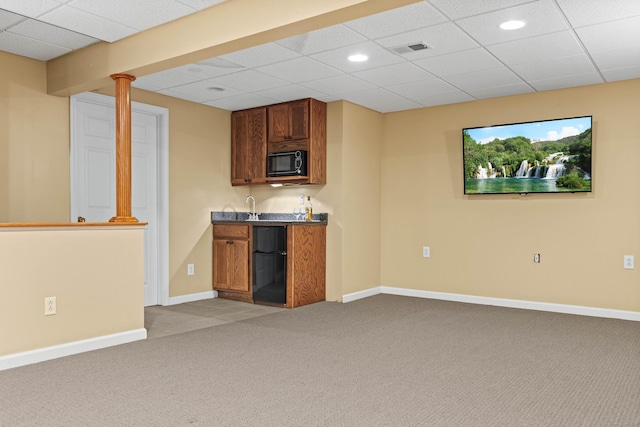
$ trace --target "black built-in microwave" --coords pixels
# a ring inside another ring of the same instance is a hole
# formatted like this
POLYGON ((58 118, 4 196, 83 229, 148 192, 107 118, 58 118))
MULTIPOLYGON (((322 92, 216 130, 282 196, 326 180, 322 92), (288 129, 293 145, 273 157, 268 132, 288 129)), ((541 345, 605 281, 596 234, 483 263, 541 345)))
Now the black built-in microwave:
POLYGON ((307 151, 303 150, 296 150, 296 151, 268 153, 267 172, 267 177, 293 176, 307 176, 307 151))

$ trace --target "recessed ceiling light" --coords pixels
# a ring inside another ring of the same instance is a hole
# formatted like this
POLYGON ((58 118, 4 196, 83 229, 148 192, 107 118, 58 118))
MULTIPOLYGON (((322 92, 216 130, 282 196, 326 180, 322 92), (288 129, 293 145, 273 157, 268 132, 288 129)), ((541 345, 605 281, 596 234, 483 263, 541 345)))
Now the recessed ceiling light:
POLYGON ((363 54, 355 54, 348 57, 348 60, 354 62, 363 62, 367 60, 368 60, 368 56, 363 54))
POLYGON ((504 30, 514 30, 519 29, 525 26, 525 22, 524 21, 516 20, 509 20, 511 21, 507 21, 500 24, 499 27, 504 30))

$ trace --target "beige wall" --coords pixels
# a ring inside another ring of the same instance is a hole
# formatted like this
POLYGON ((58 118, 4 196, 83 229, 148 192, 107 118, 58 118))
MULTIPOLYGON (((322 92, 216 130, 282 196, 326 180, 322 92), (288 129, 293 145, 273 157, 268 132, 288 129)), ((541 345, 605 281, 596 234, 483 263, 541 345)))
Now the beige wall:
POLYGON ((342 267, 343 287, 342 291, 343 295, 380 286, 381 214, 381 155, 383 139, 383 114, 349 103, 345 103, 344 116, 344 141, 342 155, 343 186, 341 191, 344 226, 343 235, 343 263, 342 267))
POLYGON ((0 51, 0 128, 0 222, 69 221, 69 104, 68 99, 46 95, 46 68, 45 63, 0 51))
POLYGON ((0 300, 0 356, 136 330, 144 329, 143 290, 141 285, 144 281, 143 260, 144 229, 140 226, 127 226, 87 227, 41 227, 24 229, 0 228, 0 280, 2 296, 0 300), (44 301, 45 297, 56 297, 57 315, 44 316, 44 301))
MULTIPOLYGON (((213 210, 246 211, 245 196, 255 194, 260 212, 291 212, 298 204, 299 192, 312 196, 315 212, 329 212, 327 263, 327 299, 340 300, 343 295, 382 285, 415 289, 639 311, 640 297, 636 270, 622 270, 622 254, 638 254, 638 219, 640 212, 633 168, 639 151, 632 125, 639 109, 640 80, 623 82, 450 105, 383 115, 346 102, 333 102, 328 105, 328 181, 326 185, 281 188, 261 187, 232 187, 229 183, 230 157, 229 112, 160 95, 134 90, 132 99, 170 109, 170 296, 211 291, 211 227, 208 213, 213 210), (594 193, 584 195, 462 196, 461 127, 578 115, 594 115, 594 193), (431 245, 432 258, 421 258, 422 245, 431 245), (185 274, 188 262, 196 265, 195 277, 185 274), (542 263, 536 266, 531 260, 533 253, 542 253, 542 263)), ((68 100, 45 95, 43 63, 0 52, 3 61, 0 100, 0 167, 0 221, 67 221, 69 213, 69 123, 68 100)))
POLYGON ((636 175, 640 149, 635 123, 640 114, 640 80, 628 81, 429 108, 385 115, 382 179, 382 263, 381 284, 386 286, 492 297, 627 310, 640 311, 640 283, 637 270, 623 270, 623 255, 640 255, 639 225, 640 211, 640 189, 636 175), (467 127, 583 115, 593 115, 593 192, 589 194, 517 195, 463 195, 461 148, 461 128, 467 127), (431 246, 431 258, 423 259, 420 252, 423 245, 431 246), (533 253, 541 253, 541 264, 533 264, 533 253))

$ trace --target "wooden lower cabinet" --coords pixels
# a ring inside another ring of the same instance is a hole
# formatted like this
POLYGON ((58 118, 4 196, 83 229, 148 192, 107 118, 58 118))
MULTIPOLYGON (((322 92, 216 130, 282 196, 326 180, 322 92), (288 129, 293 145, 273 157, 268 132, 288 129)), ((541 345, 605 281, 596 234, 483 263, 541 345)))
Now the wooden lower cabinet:
POLYGON ((319 226, 292 225, 287 228, 287 301, 286 306, 291 308, 326 300, 326 226, 319 226))
MULTIPOLYGON (((286 307, 291 308, 326 300, 326 225, 287 225, 287 254, 286 307)), ((214 224, 213 253, 213 289, 217 291, 219 297, 248 302, 253 302, 252 291, 252 262, 251 258, 252 246, 252 225, 214 224)))
POLYGON ((213 252, 213 288, 218 291, 220 297, 252 302, 251 289, 251 276, 250 241, 249 237, 250 225, 228 225, 214 225, 213 252))

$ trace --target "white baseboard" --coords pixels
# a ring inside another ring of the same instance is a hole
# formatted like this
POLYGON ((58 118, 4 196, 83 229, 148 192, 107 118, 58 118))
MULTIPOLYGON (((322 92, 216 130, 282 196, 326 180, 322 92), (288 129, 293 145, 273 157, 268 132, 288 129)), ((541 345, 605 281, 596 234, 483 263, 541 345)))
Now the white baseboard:
POLYGON ((376 288, 371 288, 367 290, 357 292, 349 294, 343 295, 342 300, 343 303, 346 303, 365 298, 376 295, 382 293, 382 287, 374 287, 376 288))
POLYGON ((217 291, 209 291, 178 296, 174 297, 170 297, 166 305, 171 305, 180 304, 184 303, 197 301, 206 299, 217 298, 217 291))
POLYGON ((636 321, 640 322, 640 312, 561 304, 539 302, 498 298, 485 297, 460 294, 436 292, 384 286, 373 288, 367 290, 344 295, 342 301, 346 303, 378 294, 387 294, 459 302, 484 305, 561 313, 597 317, 636 321))
POLYGON ((147 337, 147 330, 143 328, 99 337, 97 337, 43 348, 4 356, 0 356, 0 371, 17 367, 31 364, 80 353, 146 339, 147 337))

